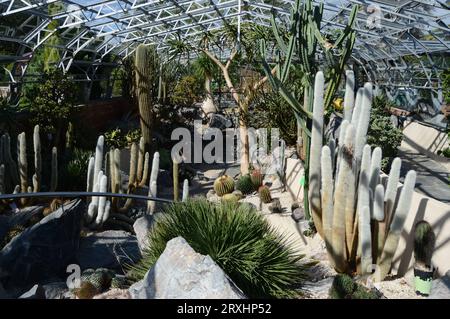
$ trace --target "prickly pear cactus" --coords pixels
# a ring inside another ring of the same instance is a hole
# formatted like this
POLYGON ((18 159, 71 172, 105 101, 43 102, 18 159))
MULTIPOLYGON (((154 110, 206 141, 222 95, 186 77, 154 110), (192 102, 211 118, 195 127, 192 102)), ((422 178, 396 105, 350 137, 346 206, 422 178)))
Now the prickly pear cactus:
POLYGON ((234 181, 231 177, 227 175, 223 175, 215 180, 214 185, 214 189, 218 196, 222 197, 223 195, 231 193, 234 191, 234 181))

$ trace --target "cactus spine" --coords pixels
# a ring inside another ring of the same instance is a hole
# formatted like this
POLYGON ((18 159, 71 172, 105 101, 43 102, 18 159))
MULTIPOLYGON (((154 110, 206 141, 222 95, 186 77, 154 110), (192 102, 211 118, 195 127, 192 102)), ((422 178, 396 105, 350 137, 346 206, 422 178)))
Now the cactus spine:
POLYGON ((308 194, 312 217, 318 233, 323 237, 320 195, 320 194, 314 191, 320 187, 320 159, 322 146, 323 132, 324 92, 324 87, 325 81, 323 73, 320 71, 316 74, 314 90, 314 97, 313 120, 311 132, 310 160, 309 165, 309 192, 308 194))

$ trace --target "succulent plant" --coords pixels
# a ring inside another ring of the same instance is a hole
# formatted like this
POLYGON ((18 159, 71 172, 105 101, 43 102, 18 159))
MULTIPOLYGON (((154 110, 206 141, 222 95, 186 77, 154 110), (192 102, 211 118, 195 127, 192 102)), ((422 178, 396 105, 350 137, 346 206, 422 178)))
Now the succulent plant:
POLYGON ((414 240, 414 256, 416 264, 427 267, 427 268, 431 268, 431 261, 434 250, 436 240, 435 235, 431 226, 428 222, 424 221, 420 221, 415 225, 414 240))
POLYGON ((268 203, 272 202, 272 199, 271 194, 269 189, 266 185, 262 185, 264 186, 259 187, 258 191, 259 195, 260 198, 263 203, 268 203))
POLYGON ((237 181, 236 185, 236 189, 242 192, 242 194, 247 195, 253 192, 254 191, 254 187, 252 182, 251 179, 250 175, 242 175, 237 181))
POLYGON ((239 190, 236 190, 231 193, 238 197, 239 200, 243 198, 244 198, 244 197, 243 193, 239 190))
POLYGON ((254 170, 250 173, 250 175, 251 181, 255 190, 257 190, 261 185, 262 187, 264 177, 260 170, 258 169, 254 170))
POLYGON ((223 175, 215 180, 214 185, 214 189, 218 196, 220 197, 226 194, 232 193, 234 190, 234 181, 231 177, 227 175, 223 175))
POLYGON ((228 194, 226 194, 221 197, 221 201, 223 202, 227 202, 236 203, 239 201, 239 197, 236 195, 232 193, 228 194))

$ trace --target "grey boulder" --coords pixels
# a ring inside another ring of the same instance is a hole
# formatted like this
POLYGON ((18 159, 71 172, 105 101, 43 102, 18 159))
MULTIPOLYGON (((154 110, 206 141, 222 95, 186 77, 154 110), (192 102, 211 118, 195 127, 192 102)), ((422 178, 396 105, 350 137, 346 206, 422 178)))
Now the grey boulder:
POLYGON ((212 260, 210 256, 205 256, 195 252, 189 245, 183 237, 176 237, 168 242, 164 251, 155 264, 146 274, 143 280, 136 283, 128 289, 133 299, 240 299, 245 298, 243 294, 227 276, 221 268, 212 260))
POLYGON ((133 264, 141 258, 141 254, 139 248, 137 238, 126 231, 118 230, 109 230, 103 232, 94 234, 81 238, 80 243, 80 247, 77 254, 77 260, 81 270, 91 268, 95 269, 100 268, 106 268, 121 272, 126 264, 133 264))
POLYGON ((450 271, 446 271, 448 272, 441 278, 434 280, 433 279, 431 291, 429 298, 432 299, 450 299, 450 271))
POLYGON ((81 200, 77 199, 63 205, 54 212, 44 218, 38 223, 28 228, 9 242, 0 252, 0 281, 6 290, 13 289, 17 289, 22 291, 28 289, 37 283, 45 282, 52 278, 66 278, 66 273, 67 265, 74 263, 79 243, 82 215, 83 216, 85 209, 81 200))
POLYGON ((136 220, 134 224, 133 223, 133 228, 135 232, 139 248, 141 252, 142 252, 144 248, 148 246, 148 233, 154 221, 154 217, 151 215, 144 215, 136 220))

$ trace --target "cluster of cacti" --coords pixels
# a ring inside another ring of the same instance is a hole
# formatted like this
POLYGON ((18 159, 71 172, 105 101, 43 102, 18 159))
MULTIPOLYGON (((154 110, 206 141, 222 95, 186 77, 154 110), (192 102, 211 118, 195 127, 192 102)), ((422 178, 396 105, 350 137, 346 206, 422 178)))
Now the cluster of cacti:
POLYGON ((260 199, 263 203, 268 203, 272 202, 272 199, 269 187, 265 185, 259 187, 258 191, 260 199))
POLYGON ((259 189, 259 187, 263 185, 263 181, 264 177, 260 170, 258 169, 251 171, 250 176, 251 181, 255 190, 259 189))
MULTIPOLYGON (((41 146, 39 127, 37 124, 34 128, 33 137, 34 163, 35 172, 31 179, 31 185, 28 173, 29 169, 27 154, 27 149, 26 136, 25 132, 19 133, 17 140, 17 164, 11 154, 11 141, 10 137, 7 133, 2 136, 0 140, 0 193, 6 193, 10 192, 17 193, 28 193, 41 191, 42 181, 42 169, 41 146)), ((53 146, 51 161, 51 174, 49 187, 50 191, 56 191, 58 180, 58 163, 57 148, 53 146)), ((23 206, 29 203, 29 199, 23 198, 20 201, 23 206)))
MULTIPOLYGON (((380 180, 380 165, 382 157, 381 148, 372 149, 366 142, 372 99, 372 83, 367 83, 358 92, 354 108, 347 106, 345 113, 346 118, 352 118, 351 122, 344 120, 340 128, 339 140, 329 144, 337 147, 322 146, 323 132, 323 111, 324 77, 321 71, 316 76, 314 92, 314 113, 310 158, 310 186, 309 199, 315 227, 324 239, 331 262, 338 272, 357 272, 361 274, 371 274, 375 267, 374 280, 381 281, 388 274, 404 223, 411 204, 411 197, 414 190, 416 174, 413 170, 408 172, 394 212, 401 163, 400 159, 395 159, 390 172, 386 190, 380 180)), ((346 85, 346 95, 351 101, 354 94, 352 85, 346 85)), ((349 76, 346 81, 352 81, 353 76, 349 76)))
MULTIPOLYGON (((89 159, 87 179, 87 192, 97 192, 126 193, 131 194, 136 188, 145 186, 148 180, 149 166, 149 153, 144 151, 145 144, 142 137, 138 147, 135 142, 131 145, 130 154, 130 158, 129 177, 127 189, 123 189, 122 184, 122 174, 120 162, 121 154, 120 149, 111 149, 104 157, 104 136, 98 138, 95 155, 89 159), (105 172, 102 169, 104 166, 105 172)), ((91 223, 95 226, 100 226, 109 219, 108 223, 123 226, 128 229, 132 229, 129 224, 133 221, 123 214, 116 214, 127 212, 134 201, 129 198, 122 205, 118 197, 112 197, 109 201, 106 196, 93 196, 88 207, 88 212, 86 218, 87 223, 91 223)), ((156 196, 156 185, 159 169, 159 155, 156 151, 153 160, 149 186, 149 192, 152 196, 156 196)), ((150 211, 153 205, 149 204, 150 211)))
POLYGON ((243 195, 247 195, 255 191, 254 185, 251 179, 250 175, 246 174, 248 175, 243 175, 238 178, 236 185, 236 189, 242 192, 243 195))
POLYGON ((214 187, 214 190, 219 197, 221 197, 226 194, 232 193, 234 190, 235 184, 233 178, 227 175, 223 175, 221 176, 215 180, 213 187, 214 187))
MULTIPOLYGON (((313 102, 312 98, 315 74, 321 64, 317 60, 319 49, 324 57, 323 61, 328 71, 326 91, 323 98, 324 107, 326 108, 330 105, 338 86, 345 67, 346 61, 350 58, 356 38, 356 31, 353 27, 357 18, 358 5, 354 5, 350 10, 345 27, 340 30, 336 41, 332 42, 327 35, 321 33, 324 4, 314 5, 312 0, 296 0, 291 12, 290 25, 287 30, 287 37, 283 36, 279 29, 280 25, 277 21, 275 13, 272 15, 271 24, 279 54, 277 58, 277 72, 272 73, 272 66, 263 59, 267 56, 266 41, 261 39, 260 48, 264 71, 271 85, 286 101, 292 108, 297 120, 297 150, 302 160, 304 160, 305 172, 310 164, 315 165, 312 161, 308 162, 310 147, 310 138, 313 133, 308 130, 308 120, 312 118, 313 102), (302 78, 297 80, 306 84, 304 88, 304 100, 303 105, 287 88, 288 81, 293 81, 290 75, 295 69, 295 74, 301 74, 302 78), (296 63, 292 63, 295 59, 296 63)), ((309 197, 304 195, 305 216, 309 219, 309 197)), ((308 195, 309 183, 309 176, 305 175, 304 190, 308 195)), ((312 204, 313 209, 318 206, 319 201, 316 195, 312 204)), ((316 188, 319 181, 315 179, 311 188, 316 188)), ((347 109, 350 101, 347 97, 347 109)), ((317 220, 317 211, 315 212, 317 220)))

